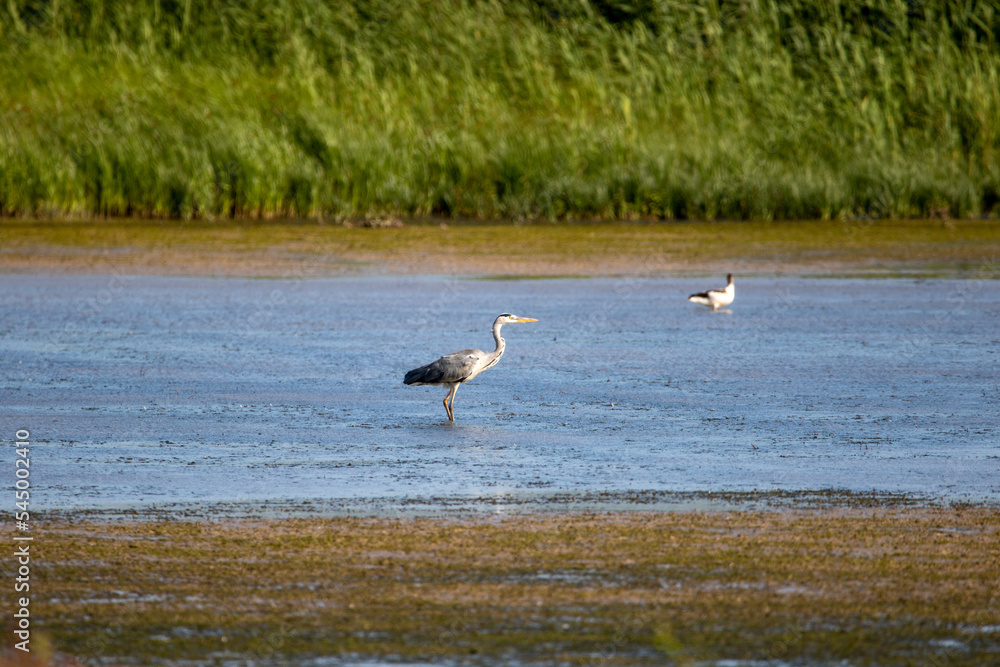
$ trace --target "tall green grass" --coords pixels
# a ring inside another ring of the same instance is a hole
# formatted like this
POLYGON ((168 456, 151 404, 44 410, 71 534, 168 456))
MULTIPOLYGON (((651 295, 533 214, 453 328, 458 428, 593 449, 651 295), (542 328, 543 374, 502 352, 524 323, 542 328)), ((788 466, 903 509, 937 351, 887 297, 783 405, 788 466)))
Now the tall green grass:
POLYGON ((771 219, 870 216, 1000 216, 1000 2, 907 0, 512 0, 508 2, 441 0, 13 0, 0 7, 0 213, 8 215, 129 215, 174 217, 446 215, 491 218, 633 217, 771 219))

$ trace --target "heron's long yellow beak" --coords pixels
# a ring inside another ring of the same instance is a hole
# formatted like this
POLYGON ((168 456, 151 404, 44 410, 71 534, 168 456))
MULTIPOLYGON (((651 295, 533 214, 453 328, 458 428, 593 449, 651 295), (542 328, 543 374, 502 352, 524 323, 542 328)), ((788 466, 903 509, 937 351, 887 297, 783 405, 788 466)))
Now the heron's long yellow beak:
POLYGON ((519 323, 535 322, 539 320, 533 318, 529 318, 519 317, 517 320, 518 324, 519 323))

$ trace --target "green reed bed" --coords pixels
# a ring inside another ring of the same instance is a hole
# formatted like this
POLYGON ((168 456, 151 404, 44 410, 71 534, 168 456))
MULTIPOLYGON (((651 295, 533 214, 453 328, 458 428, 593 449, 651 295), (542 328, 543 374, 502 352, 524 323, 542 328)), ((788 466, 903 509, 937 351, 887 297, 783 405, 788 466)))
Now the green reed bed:
POLYGON ((447 0, 68 1, 11 0, 0 11, 0 213, 8 215, 120 215, 200 217, 447 215, 486 218, 720 218, 765 219, 910 216, 1000 217, 1000 2, 749 0, 726 2, 669 0, 459 2, 447 0))

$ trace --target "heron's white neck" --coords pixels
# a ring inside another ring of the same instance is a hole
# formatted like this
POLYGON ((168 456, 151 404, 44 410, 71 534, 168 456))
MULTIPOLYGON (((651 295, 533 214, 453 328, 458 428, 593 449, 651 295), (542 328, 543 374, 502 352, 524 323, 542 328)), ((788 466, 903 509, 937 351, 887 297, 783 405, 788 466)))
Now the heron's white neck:
POLYGON ((494 322, 492 330, 493 336, 496 343, 496 348, 493 354, 498 357, 502 355, 505 347, 505 341, 501 335, 500 331, 503 324, 503 323, 498 320, 494 322))

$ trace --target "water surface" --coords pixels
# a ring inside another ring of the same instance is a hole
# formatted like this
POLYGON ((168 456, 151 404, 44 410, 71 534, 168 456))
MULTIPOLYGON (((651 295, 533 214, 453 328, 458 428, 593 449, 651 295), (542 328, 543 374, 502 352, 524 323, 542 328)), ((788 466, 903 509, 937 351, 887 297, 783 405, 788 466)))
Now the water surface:
POLYGON ((17 428, 30 429, 35 509, 139 508, 166 503, 213 503, 305 500, 359 502, 382 498, 436 502, 602 493, 846 489, 976 500, 1000 498, 1000 454, 998 450, 1000 281, 738 278, 734 306, 717 314, 687 302, 686 295, 725 282, 717 278, 486 280, 426 276, 280 280, 111 276, 0 276, 3 438, 10 443, 17 428), (469 347, 492 348, 489 326, 505 310, 540 321, 503 328, 508 350, 499 365, 458 390, 455 424, 446 421, 442 388, 403 386, 402 374, 449 351, 469 347))

